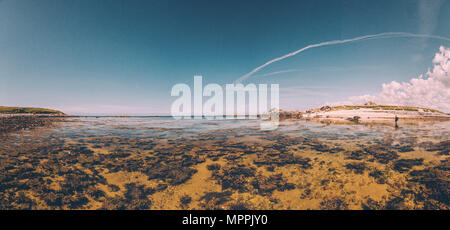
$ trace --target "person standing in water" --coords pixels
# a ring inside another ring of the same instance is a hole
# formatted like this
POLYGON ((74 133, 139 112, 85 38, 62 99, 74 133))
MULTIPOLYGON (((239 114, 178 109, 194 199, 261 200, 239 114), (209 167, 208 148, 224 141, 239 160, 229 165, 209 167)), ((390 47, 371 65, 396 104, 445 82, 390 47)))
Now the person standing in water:
POLYGON ((398 119, 399 119, 397 115, 395 115, 395 127, 397 130, 398 127, 398 123, 397 125, 398 119))

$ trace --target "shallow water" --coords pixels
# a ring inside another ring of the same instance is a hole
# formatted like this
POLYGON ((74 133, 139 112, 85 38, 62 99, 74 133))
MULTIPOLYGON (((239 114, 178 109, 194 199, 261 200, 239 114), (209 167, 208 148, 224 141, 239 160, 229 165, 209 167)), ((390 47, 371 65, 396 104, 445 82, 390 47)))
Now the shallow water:
POLYGON ((0 140, 1 178, 0 209, 449 209, 449 176, 450 122, 432 122, 412 124, 400 124, 400 129, 389 126, 369 126, 356 124, 342 125, 330 125, 301 121, 282 121, 278 129, 271 131, 259 130, 260 120, 174 120, 168 117, 134 117, 128 118, 106 117, 82 117, 76 118, 66 118, 51 128, 43 128, 11 134, 0 140))

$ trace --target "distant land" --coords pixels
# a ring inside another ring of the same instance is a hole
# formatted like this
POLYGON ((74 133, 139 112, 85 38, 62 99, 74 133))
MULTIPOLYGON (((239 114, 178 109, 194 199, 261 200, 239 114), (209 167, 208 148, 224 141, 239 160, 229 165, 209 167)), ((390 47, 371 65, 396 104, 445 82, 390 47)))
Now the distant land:
MULTIPOLYGON (((373 104, 357 105, 323 106, 319 108, 315 108, 304 111, 286 111, 280 109, 279 113, 280 119, 328 120, 339 121, 339 120, 355 122, 369 122, 379 120, 391 120, 396 118, 403 119, 450 120, 450 115, 434 109, 409 106, 385 105, 378 105, 371 103, 373 104)), ((27 115, 50 116, 70 116, 61 111, 52 109, 32 107, 20 107, 0 106, 0 116, 11 115, 27 115)), ((122 117, 130 117, 128 116, 119 116, 122 117)))
POLYGON ((447 121, 450 120, 450 115, 446 114, 443 112, 433 109, 408 106, 386 105, 378 105, 371 103, 363 105, 353 105, 331 106, 323 106, 319 108, 310 109, 302 112, 294 111, 284 111, 280 110, 280 119, 298 119, 322 121, 346 122, 369 123, 378 121, 395 120, 397 116, 397 120, 443 120, 447 121))
POLYGON ((27 107, 16 107, 0 106, 0 114, 24 114, 28 115, 32 114, 43 115, 66 115, 62 112, 57 110, 43 108, 27 107))

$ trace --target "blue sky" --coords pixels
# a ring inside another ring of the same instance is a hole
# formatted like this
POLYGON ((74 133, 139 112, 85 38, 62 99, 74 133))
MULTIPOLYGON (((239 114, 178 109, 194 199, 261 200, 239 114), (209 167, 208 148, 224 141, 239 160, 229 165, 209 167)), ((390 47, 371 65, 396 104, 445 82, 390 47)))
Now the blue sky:
MULTIPOLYGON (((397 31, 429 34, 450 37, 450 1, 379 1, 255 1, 200 1, 192 0, 122 1, 104 0, 0 0, 0 105, 21 106, 35 106, 57 108, 72 114, 126 114, 131 115, 154 114, 169 114, 171 103, 175 98, 169 96, 172 86, 178 83, 192 84, 194 75, 202 75, 205 83, 230 83, 265 62, 313 43, 356 37, 363 35, 397 31)), ((280 104, 283 109, 304 109, 321 105, 326 102, 344 100, 348 97, 379 92, 382 84, 394 81, 406 81, 426 72, 432 65, 432 60, 441 45, 450 47, 450 42, 436 39, 410 38, 392 38, 371 40, 312 49, 301 54, 270 65, 248 79, 245 83, 280 83, 280 104), (283 72, 275 75, 268 74, 279 71, 283 72)))

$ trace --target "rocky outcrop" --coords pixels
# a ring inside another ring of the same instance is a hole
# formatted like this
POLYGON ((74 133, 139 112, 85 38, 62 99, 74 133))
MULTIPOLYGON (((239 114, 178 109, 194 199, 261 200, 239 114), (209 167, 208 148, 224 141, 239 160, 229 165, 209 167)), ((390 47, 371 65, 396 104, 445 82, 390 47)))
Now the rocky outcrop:
POLYGON ((29 116, 0 116, 0 135, 5 134, 12 132, 28 129, 31 129, 39 127, 44 127, 52 125, 57 119, 55 118, 46 118, 37 116, 33 116, 27 115, 29 116))

